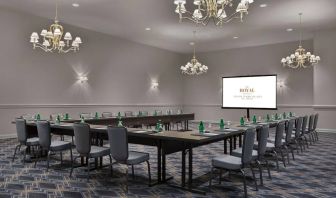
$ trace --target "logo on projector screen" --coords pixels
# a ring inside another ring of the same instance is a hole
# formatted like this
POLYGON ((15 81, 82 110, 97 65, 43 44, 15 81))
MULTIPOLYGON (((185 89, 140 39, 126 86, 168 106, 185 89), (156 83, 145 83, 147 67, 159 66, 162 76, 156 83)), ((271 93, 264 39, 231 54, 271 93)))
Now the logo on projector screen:
POLYGON ((239 88, 239 94, 235 95, 234 96, 235 99, 244 100, 251 100, 262 99, 262 95, 258 95, 255 88, 246 86, 245 88, 239 88))

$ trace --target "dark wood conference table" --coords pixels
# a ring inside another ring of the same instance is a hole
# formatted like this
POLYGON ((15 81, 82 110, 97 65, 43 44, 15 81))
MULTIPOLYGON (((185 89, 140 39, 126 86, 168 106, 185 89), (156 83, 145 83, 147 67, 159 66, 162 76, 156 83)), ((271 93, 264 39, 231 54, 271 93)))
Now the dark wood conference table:
MULTIPOLYGON (((183 122, 184 124, 184 129, 182 130, 188 130, 189 128, 189 121, 195 119, 195 114, 193 113, 188 113, 184 114, 177 114, 163 115, 159 115, 153 116, 155 115, 141 116, 130 116, 128 117, 122 116, 121 119, 124 126, 140 126, 144 124, 147 125, 155 125, 157 122, 161 121, 165 126, 165 130, 170 130, 170 124, 168 123, 176 123, 183 122)), ((85 119, 85 122, 89 124, 102 125, 110 125, 115 126, 118 124, 119 118, 117 117, 108 117, 106 118, 93 118, 85 119)), ((81 120, 68 119, 70 120, 62 121, 71 123, 75 122, 79 122, 81 120)))
MULTIPOLYGON (((166 175, 166 156, 173 153, 180 152, 182 153, 182 165, 181 186, 183 189, 186 185, 186 158, 188 153, 188 185, 186 189, 192 190, 193 172, 193 148, 224 140, 224 153, 227 153, 226 144, 227 140, 230 140, 230 152, 236 146, 233 142, 233 137, 241 137, 244 132, 248 127, 241 127, 233 128, 222 131, 224 132, 217 131, 209 132, 202 135, 197 131, 163 131, 158 133, 153 131, 137 128, 128 128, 128 137, 129 143, 138 144, 157 147, 157 179, 158 183, 165 183, 172 178, 167 179, 166 175)), ((90 124, 90 130, 96 141, 96 145, 103 145, 103 140, 108 140, 107 130, 107 126, 103 125, 96 125, 90 124)), ((74 136, 73 127, 73 123, 68 123, 62 122, 59 124, 51 124, 51 130, 53 134, 74 136)), ((27 121, 28 132, 31 134, 36 134, 36 122, 27 121)), ((211 165, 209 161, 209 166, 211 165)))

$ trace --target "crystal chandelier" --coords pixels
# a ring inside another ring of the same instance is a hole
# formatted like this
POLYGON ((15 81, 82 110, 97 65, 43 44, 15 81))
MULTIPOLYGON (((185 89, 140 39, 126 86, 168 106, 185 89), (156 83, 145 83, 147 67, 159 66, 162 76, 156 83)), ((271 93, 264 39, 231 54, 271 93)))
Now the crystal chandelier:
POLYGON ((63 26, 59 24, 58 17, 58 4, 56 0, 56 14, 54 24, 52 24, 49 28, 49 30, 43 29, 39 35, 43 37, 42 43, 39 43, 39 36, 37 32, 34 32, 31 34, 30 41, 33 45, 33 49, 39 48, 45 51, 46 52, 52 52, 56 51, 59 53, 67 53, 71 51, 75 52, 79 51, 79 46, 82 42, 80 37, 76 37, 72 42, 70 46, 70 41, 72 40, 72 36, 70 32, 66 32, 64 36, 64 31, 63 26), (65 40, 62 40, 62 36, 63 38, 65 40))
POLYGON ((290 55, 285 58, 282 58, 281 62, 285 68, 286 67, 287 67, 295 69, 300 68, 306 68, 310 66, 314 66, 315 65, 321 60, 319 56, 311 54, 311 52, 306 52, 306 51, 302 46, 302 27, 301 29, 302 21, 302 13, 299 13, 300 23, 300 35, 299 48, 295 50, 295 53, 290 55))
MULTIPOLYGON (((208 68, 207 66, 203 65, 196 59, 195 52, 195 42, 192 42, 189 44, 193 45, 193 57, 190 62, 188 62, 185 66, 181 66, 180 68, 182 72, 182 74, 193 75, 199 75, 207 72, 208 68)), ((195 34, 196 32, 194 30, 194 37, 195 39, 195 34)))
POLYGON ((194 4, 196 7, 193 12, 187 11, 185 5, 187 0, 174 0, 174 2, 177 6, 175 11, 179 16, 179 20, 181 23, 183 19, 189 20, 197 24, 207 25, 212 18, 216 26, 221 26, 225 23, 229 23, 232 19, 239 18, 242 22, 244 15, 248 14, 249 4, 253 3, 253 0, 241 0, 238 4, 234 13, 227 15, 225 9, 229 7, 233 7, 233 0, 194 0, 194 4))

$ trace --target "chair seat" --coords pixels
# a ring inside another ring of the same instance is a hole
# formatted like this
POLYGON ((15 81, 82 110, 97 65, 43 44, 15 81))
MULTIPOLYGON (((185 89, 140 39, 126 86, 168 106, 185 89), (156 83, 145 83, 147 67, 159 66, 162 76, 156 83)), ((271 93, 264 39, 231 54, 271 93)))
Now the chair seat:
POLYGON ((99 157, 106 156, 110 154, 110 148, 95 146, 91 146, 90 157, 94 158, 99 157))
MULTIPOLYGON (((275 147, 274 143, 268 142, 267 142, 266 146, 266 150, 269 151, 275 148, 275 147)), ((256 149, 258 149, 258 143, 254 143, 254 144, 253 148, 256 149)))
POLYGON ((26 145, 29 146, 34 146, 39 145, 39 138, 37 137, 33 137, 35 138, 28 138, 26 142, 26 145))
POLYGON ((212 159, 212 166, 219 168, 225 168, 223 169, 233 170, 240 169, 242 166, 241 158, 239 157, 228 155, 221 155, 223 156, 219 156, 212 159))
POLYGON ((127 164, 132 165, 141 163, 149 160, 149 153, 138 152, 134 151, 130 151, 129 154, 127 161, 127 164))
POLYGON ((71 147, 71 142, 61 141, 52 141, 50 146, 50 150, 53 151, 60 151, 64 150, 72 148, 71 147))
MULTIPOLYGON (((242 157, 242 148, 237 148, 239 149, 236 149, 232 151, 232 155, 238 157, 242 157)), ((253 150, 252 154, 252 158, 253 160, 257 159, 258 155, 258 151, 257 150, 253 150)))

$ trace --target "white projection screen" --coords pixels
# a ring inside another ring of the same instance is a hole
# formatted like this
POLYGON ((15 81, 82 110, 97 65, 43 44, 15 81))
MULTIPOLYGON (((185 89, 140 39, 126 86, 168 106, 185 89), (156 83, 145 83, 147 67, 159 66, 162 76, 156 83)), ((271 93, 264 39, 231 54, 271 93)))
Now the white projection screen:
POLYGON ((277 109, 277 75, 260 75, 256 76, 246 76, 224 77, 222 79, 222 108, 253 109, 277 109))

